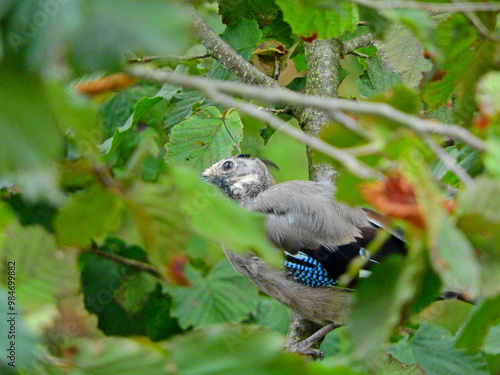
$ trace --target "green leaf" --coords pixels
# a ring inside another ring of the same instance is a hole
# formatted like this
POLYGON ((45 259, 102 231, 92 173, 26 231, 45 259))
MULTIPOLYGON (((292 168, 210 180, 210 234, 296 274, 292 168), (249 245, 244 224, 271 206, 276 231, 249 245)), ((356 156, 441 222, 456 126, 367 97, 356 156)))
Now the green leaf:
POLYGON ((225 41, 246 60, 250 60, 257 45, 257 44, 262 37, 262 33, 259 29, 256 21, 243 19, 232 26, 227 28, 220 36, 225 41))
POLYGON ((477 37, 477 33, 474 28, 467 27, 468 21, 462 14, 456 14, 440 24, 437 28, 437 35, 438 47, 443 55, 436 57, 437 61, 436 66, 429 73, 426 77, 428 82, 422 89, 422 99, 433 109, 447 102, 456 89, 457 85, 466 78, 472 60, 477 52, 477 46, 475 46, 477 37))
POLYGON ((128 338, 105 337, 98 339, 87 339, 83 338, 75 340, 72 346, 76 354, 71 359, 72 373, 76 374, 89 375, 93 374, 108 375, 116 374, 125 375, 135 375, 139 373, 145 375, 162 375, 173 374, 174 370, 169 370, 170 361, 164 350, 156 344, 143 340, 136 340, 128 338))
MULTIPOLYGON (((177 320, 170 316, 171 297, 161 292, 157 284, 157 280, 145 273, 103 257, 85 253, 80 259, 82 287, 86 310, 98 316, 98 327, 107 335, 140 335, 147 336, 154 340, 164 339, 180 331, 177 320)), ((116 238, 108 237, 103 245, 99 247, 99 252, 116 255, 141 262, 145 262, 146 253, 136 246, 131 246, 116 238)))
POLYGON ((58 298, 65 295, 76 294, 79 289, 79 280, 76 260, 77 252, 71 249, 62 250, 57 246, 54 236, 39 226, 22 227, 16 223, 9 228, 10 235, 6 238, 4 248, 0 251, 1 259, 6 260, 0 265, 1 284, 6 285, 9 262, 15 262, 16 273, 15 277, 16 291, 16 311, 23 310, 27 311, 38 309, 48 304, 55 304, 58 298))
POLYGON ((472 316, 458 335, 456 342, 456 348, 465 348, 470 353, 476 352, 482 347, 490 328, 500 322, 500 295, 496 297, 484 300, 475 310, 472 316))
POLYGON ((375 96, 377 94, 382 93, 401 82, 401 77, 396 73, 394 73, 385 67, 380 54, 377 54, 366 59, 366 71, 358 78, 358 85, 360 94, 368 98, 375 96))
POLYGON ((179 205, 179 200, 183 195, 178 193, 176 188, 171 181, 162 180, 155 184, 138 182, 130 191, 126 200, 126 205, 142 238, 146 250, 149 258, 159 271, 164 275, 167 270, 166 265, 171 256, 185 247, 189 239, 189 229, 186 216, 179 205))
POLYGON ((222 113, 215 107, 207 107, 201 109, 194 115, 180 124, 173 128, 170 141, 166 146, 167 153, 166 160, 171 163, 179 165, 189 165, 200 171, 217 161, 225 157, 229 156, 235 145, 242 140, 243 132, 243 126, 240 118, 238 112, 231 110, 222 113))
POLYGON ((497 355, 500 354, 500 325, 495 326, 490 328, 483 345, 482 349, 485 353, 493 355, 497 355))
POLYGON ((468 289, 474 296, 478 292, 480 284, 480 267, 474 255, 474 250, 469 242, 462 232, 447 218, 443 218, 439 227, 437 235, 437 251, 431 253, 434 264, 443 279, 445 285, 449 288, 456 288, 459 290, 468 289))
POLYGON ((223 21, 226 25, 231 26, 244 18, 258 21, 260 29, 261 28, 268 24, 277 16, 278 9, 273 0, 219 0, 219 13, 221 16, 223 21))
POLYGON ((181 54, 188 46, 192 32, 190 26, 190 19, 187 5, 174 1, 165 2, 160 0, 141 1, 133 0, 98 0, 90 2, 81 1, 74 3, 51 2, 39 4, 25 0, 19 2, 11 18, 9 33, 11 54, 24 53, 30 68, 38 70, 45 66, 54 54, 63 51, 61 56, 67 56, 75 69, 79 72, 91 72, 101 70, 115 70, 123 64, 123 53, 131 51, 139 55, 164 55, 181 54), (36 22, 45 22, 44 27, 36 27, 36 22))
POLYGON ((3 374, 10 374, 14 369, 28 373, 35 373, 36 364, 41 358, 41 354, 39 350, 40 343, 33 333, 28 327, 25 317, 19 313, 15 315, 8 315, 7 305, 9 307, 9 300, 8 289, 3 287, 0 290, 0 304, 6 308, 1 310, 4 316, 0 321, 0 329, 4 334, 1 340, 4 353, 0 358, 0 372, 3 374))
POLYGON ((484 163, 487 170, 490 175, 494 177, 500 177, 500 126, 493 126, 489 128, 487 141, 486 143, 487 151, 484 157, 484 163))
POLYGON ((249 313, 256 310, 259 302, 257 291, 248 278, 237 273, 228 261, 222 261, 213 268, 208 275, 204 276, 193 268, 188 267, 185 271, 191 286, 187 287, 179 287, 169 291, 174 300, 173 314, 178 317, 180 325, 185 329, 191 326, 201 327, 224 322, 239 322, 248 317, 249 313))
POLYGON ((117 229, 120 221, 120 214, 122 206, 120 199, 112 192, 104 186, 95 184, 83 192, 74 195, 59 212, 54 224, 58 240, 62 244, 70 246, 88 247, 94 238, 100 238, 117 229))
POLYGON ((406 345, 404 350, 400 347, 396 350, 391 350, 391 354, 406 364, 417 364, 425 370, 428 375, 444 375, 442 374, 465 375, 473 374, 482 375, 488 375, 486 362, 482 356, 478 355, 469 355, 462 349, 458 349, 454 347, 454 341, 449 332, 439 326, 428 323, 423 323, 418 331, 406 345))
POLYGON ((455 335, 468 319, 471 312, 474 308, 471 304, 455 299, 450 300, 443 300, 434 302, 419 314, 419 316, 414 320, 419 323, 426 322, 435 324, 440 326, 455 335))
POLYGON ((181 122, 192 114, 193 110, 192 110, 195 105, 202 105, 205 99, 203 95, 193 91, 184 91, 172 97, 172 103, 173 107, 167 114, 164 125, 167 130, 169 130, 173 127, 181 123, 181 122))
POLYGON ((197 375, 210 375, 221 374, 230 375, 253 374, 265 375, 306 374, 313 374, 305 358, 287 353, 283 353, 284 338, 279 334, 256 327, 245 325, 227 325, 213 326, 202 330, 197 330, 183 336, 178 337, 169 344, 174 361, 182 374, 197 375))
POLYGON ((373 272, 368 279, 360 280, 358 289, 352 304, 349 315, 347 328, 351 338, 355 357, 361 359, 372 358, 375 353, 382 349, 382 345, 386 343, 394 327, 399 323, 402 305, 408 300, 412 292, 413 287, 409 282, 408 274, 410 270, 401 257, 392 256, 385 259, 383 263, 373 268, 373 272))
POLYGON ((424 58, 422 46, 418 40, 407 27, 401 24, 394 24, 384 34, 383 42, 377 44, 383 60, 392 72, 398 73, 401 77, 402 83, 411 88, 417 88, 422 78, 422 73, 427 71, 432 67, 432 63, 427 59, 424 58))
POLYGON ((58 202, 62 199, 58 192, 55 170, 52 163, 62 156, 63 141, 62 134, 59 130, 54 113, 51 109, 50 103, 46 98, 42 83, 38 77, 9 66, 4 63, 0 67, 0 74, 2 78, 0 82, 0 128, 0 175, 11 180, 22 187, 25 194, 30 199, 45 198, 58 202))
POLYGON ((358 9, 356 5, 350 2, 344 1, 338 1, 328 7, 323 6, 319 6, 318 1, 310 2, 304 2, 300 0, 276 0, 276 1, 283 13, 284 20, 291 26, 294 33, 300 37, 306 38, 315 36, 320 39, 326 39, 339 37, 346 31, 351 31, 355 29, 359 18, 358 9))

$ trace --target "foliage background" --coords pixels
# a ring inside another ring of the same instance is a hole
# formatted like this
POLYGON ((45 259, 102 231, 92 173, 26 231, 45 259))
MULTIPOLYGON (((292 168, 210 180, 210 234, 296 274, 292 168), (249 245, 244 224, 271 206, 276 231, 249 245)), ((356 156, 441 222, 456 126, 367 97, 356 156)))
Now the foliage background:
MULTIPOLYGON (((329 335, 322 346, 327 358, 318 364, 282 351, 290 312, 257 291, 251 282, 234 271, 220 251, 220 242, 236 251, 252 250, 277 267, 282 259, 266 240, 262 216, 244 211, 199 180, 197 174, 218 159, 241 151, 274 161, 282 170, 273 172, 278 182, 309 177, 305 146, 235 108, 228 108, 201 92, 119 73, 134 66, 168 69, 175 73, 231 81, 237 78, 218 61, 205 55, 205 49, 194 36, 191 5, 177 1, 102 0, 7 0, 0 2, 0 177, 2 199, 0 203, 0 304, 1 372, 27 374, 241 374, 352 374, 500 374, 500 151, 500 85, 497 12, 440 12, 423 0, 421 8, 383 9, 364 1, 310 2, 275 0, 195 2, 199 12, 216 32, 245 59, 264 69, 267 62, 289 68, 278 79, 293 90, 303 90, 307 63, 304 40, 329 39, 345 43, 370 33, 378 40, 343 56, 338 72, 340 97, 389 105, 405 113, 461 127, 482 140, 480 149, 445 135, 414 131, 389 116, 350 114, 363 130, 360 134, 334 122, 319 137, 341 150, 368 149, 368 154, 353 154, 374 171, 387 175, 387 184, 369 185, 336 160, 315 153, 314 162, 328 161, 338 169, 338 199, 391 211, 386 199, 416 211, 418 216, 395 214, 397 224, 406 230, 411 248, 408 259, 391 258, 359 286, 346 326, 329 335), (14 294, 16 318, 16 368, 9 367, 7 311, 14 294), (463 287, 468 297, 478 302, 475 307, 457 300, 433 302, 441 287, 463 287), (9 294, 8 262, 16 262, 15 293, 9 294), (442 200, 454 201, 451 213, 442 206, 442 200)), ((292 126, 299 126, 289 114, 278 115, 292 126)))

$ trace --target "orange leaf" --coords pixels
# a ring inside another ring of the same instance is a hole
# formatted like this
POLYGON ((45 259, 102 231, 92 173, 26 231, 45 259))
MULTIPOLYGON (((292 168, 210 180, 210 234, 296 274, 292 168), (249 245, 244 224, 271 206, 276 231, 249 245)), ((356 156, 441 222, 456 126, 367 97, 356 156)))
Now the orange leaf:
POLYGON ((132 85, 136 82, 135 78, 130 76, 125 73, 117 73, 109 76, 103 77, 95 81, 87 82, 77 85, 77 93, 93 96, 111 91, 115 91, 117 90, 124 89, 132 85))

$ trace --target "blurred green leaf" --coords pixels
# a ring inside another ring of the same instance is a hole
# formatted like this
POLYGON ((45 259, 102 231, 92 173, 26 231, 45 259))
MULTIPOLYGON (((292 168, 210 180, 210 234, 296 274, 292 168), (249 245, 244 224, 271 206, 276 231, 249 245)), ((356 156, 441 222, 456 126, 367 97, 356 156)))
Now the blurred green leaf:
POLYGON ((39 78, 4 63, 0 67, 0 95, 1 99, 0 104, 0 175, 20 184, 28 198, 33 199, 44 197, 56 201, 60 200, 56 183, 56 175, 52 163, 62 155, 63 139, 49 102, 46 98, 42 82, 39 78))
POLYGON ((500 126, 491 126, 488 131, 488 137, 486 143, 487 151, 484 157, 484 163, 487 170, 489 174, 493 177, 500 177, 500 126))
POLYGON ((467 75, 470 68, 471 61, 477 52, 474 44, 477 38, 477 33, 475 29, 468 27, 468 20, 461 14, 454 14, 447 20, 439 24, 436 30, 437 45, 441 53, 441 56, 435 56, 436 63, 434 68, 426 75, 427 82, 422 89, 422 99, 433 109, 445 103, 451 96, 460 82, 467 75))
POLYGON ((20 0, 11 15, 8 37, 8 45, 12 53, 23 52, 28 66, 32 69, 40 69, 56 53, 64 53, 78 72, 91 72, 99 70, 114 71, 123 64, 123 53, 131 51, 139 55, 170 55, 181 54, 188 46, 191 34, 189 14, 186 4, 174 1, 165 2, 160 0, 143 1, 131 0, 105 0, 66 2, 47 2, 35 3, 25 0, 20 0))
POLYGON ((258 22, 261 28, 270 23, 276 16, 278 9, 273 0, 239 0, 235 1, 223 0, 219 0, 219 13, 221 16, 223 21, 226 25, 231 26, 237 22, 244 18, 254 20, 258 22))
POLYGON ((255 324, 266 327, 283 334, 287 334, 290 320, 290 310, 280 303, 273 299, 266 296, 260 296, 260 301, 255 314, 250 321, 255 324))
POLYGON ((354 297, 349 314, 347 328, 352 341, 354 356, 359 359, 369 360, 381 350, 389 338, 394 327, 400 322, 402 305, 409 300, 414 288, 409 279, 411 270, 401 257, 392 256, 386 258, 382 264, 376 266, 368 279, 360 280, 357 292, 354 297), (380 293, 381 289, 385 292, 380 293))
POLYGON ((102 238, 118 228, 122 206, 121 200, 112 192, 107 188, 98 184, 94 184, 85 191, 75 195, 70 199, 60 211, 55 220, 54 225, 59 243, 64 245, 85 247, 89 246, 92 240, 102 238))
POLYGON ((377 54, 366 59, 366 71, 358 78, 358 85, 360 94, 368 98, 372 97, 377 94, 382 93, 401 82, 401 77, 396 73, 394 73, 385 67, 380 54, 377 54))
POLYGON ((454 335, 456 334, 458 330, 462 327, 469 317, 470 313, 474 308, 471 304, 455 299, 443 300, 434 302, 420 313, 414 320, 419 323, 426 322, 435 324, 441 326, 454 335))
POLYGON ((341 36, 346 31, 350 31, 354 30, 357 24, 359 17, 357 5, 346 1, 339 1, 334 3, 330 3, 328 7, 319 6, 318 1, 310 2, 303 2, 299 0, 276 0, 276 1, 283 13, 283 18, 291 27, 294 33, 300 37, 306 38, 315 36, 320 39, 327 39, 341 36))
POLYGON ((485 339, 482 349, 484 352, 489 354, 496 355, 500 354, 500 325, 496 325, 496 326, 490 328, 488 333, 485 339))
POLYGON ((72 249, 61 250, 57 245, 54 236, 39 226, 23 227, 14 222, 9 228, 10 234, 6 239, 4 247, 0 252, 2 262, 0 268, 1 281, 4 286, 7 282, 8 262, 15 262, 16 272, 16 310, 34 311, 41 308, 48 304, 55 304, 59 296, 77 294, 79 287, 79 281, 76 260, 77 252, 72 249))
POLYGON ((242 19, 234 25, 226 28, 226 30, 219 36, 246 60, 250 60, 256 47, 258 42, 262 37, 262 33, 259 29, 256 20, 250 20, 242 19))
POLYGON ((168 180, 162 180, 158 183, 137 183, 128 194, 126 201, 126 205, 142 238, 146 250, 149 258, 163 276, 165 275, 167 262, 175 253, 179 253, 186 245, 189 238, 189 229, 186 215, 182 210, 178 203, 182 196, 178 192, 176 187, 168 180))
POLYGON ((458 335, 456 342, 456 347, 465 349, 470 353, 475 353, 482 347, 488 334, 490 328, 500 322, 500 294, 497 297, 483 300, 475 310, 470 318, 458 335))
POLYGON ((75 340, 72 344, 74 348, 75 354, 70 359, 72 368, 70 374, 75 375, 91 375, 95 374, 104 375, 111 375, 115 374, 126 375, 135 375, 139 373, 145 375, 161 375, 174 374, 170 360, 166 352, 159 346, 146 340, 141 340, 126 338, 107 337, 98 339, 87 339, 83 338, 75 340))
POLYGON ((298 356, 283 352, 284 337, 274 332, 270 332, 261 328, 244 325, 230 325, 226 324, 195 331, 174 340, 169 344, 174 361, 182 374, 191 375, 210 375, 221 374, 230 375, 253 374, 265 375, 306 374, 315 374, 320 372, 311 371, 306 360, 298 356))
POLYGON ((465 375, 474 374, 481 375, 485 375, 489 374, 484 358, 479 355, 469 355, 462 349, 458 349, 454 347, 454 341, 449 332, 439 326, 428 323, 423 323, 415 335, 408 342, 402 342, 395 348, 390 351, 397 359, 406 364, 417 364, 425 370, 428 375, 440 375, 444 374, 465 375))
POLYGON ((207 107, 201 109, 194 115, 180 124, 173 128, 170 141, 166 146, 167 151, 166 160, 171 163, 178 165, 188 165, 193 166, 196 170, 201 171, 215 162, 225 157, 229 156, 235 145, 241 141, 243 133, 241 120, 237 111, 231 110, 221 113, 216 107, 207 107))
POLYGON ((4 333, 0 340, 1 345, 4 350, 4 354, 0 358, 0 373, 5 374, 11 374, 16 370, 28 373, 34 373, 35 364, 41 360, 40 343, 32 331, 28 328, 26 320, 24 316, 20 314, 20 308, 16 308, 10 312, 15 311, 15 314, 9 315, 7 307, 9 304, 9 290, 5 287, 0 288, 0 303, 2 307, 3 318, 0 321, 0 330, 4 333))
POLYGON ((173 314, 178 317, 181 326, 185 329, 191 326, 196 328, 224 322, 240 322, 257 309, 259 301, 256 288, 248 278, 237 273, 228 261, 221 261, 205 276, 189 266, 185 270, 186 275, 191 284, 189 287, 178 287, 168 291, 173 297, 173 314))

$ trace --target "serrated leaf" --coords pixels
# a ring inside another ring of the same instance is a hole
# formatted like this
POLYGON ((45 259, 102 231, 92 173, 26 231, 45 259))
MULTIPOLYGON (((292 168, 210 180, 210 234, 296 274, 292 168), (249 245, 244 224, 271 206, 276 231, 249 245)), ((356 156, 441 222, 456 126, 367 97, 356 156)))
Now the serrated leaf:
POLYGON ((197 328, 224 322, 239 322, 246 318, 250 312, 255 311, 259 302, 257 291, 248 278, 237 273, 228 261, 222 261, 213 268, 208 275, 204 276, 193 268, 186 268, 186 275, 192 286, 187 287, 181 287, 170 290, 174 302, 173 309, 174 315, 178 317, 180 325, 184 328, 192 326, 197 328))
POLYGON ((219 15, 221 15, 223 21, 226 25, 231 26, 242 19, 251 19, 257 21, 261 29, 277 16, 278 9, 273 0, 219 0, 219 15))
POLYGON ((193 106, 198 103, 201 105, 205 99, 203 95, 193 91, 184 91, 180 93, 173 96, 172 101, 173 107, 167 114, 164 125, 167 130, 169 130, 191 115, 193 106))
POLYGON ((81 193, 75 194, 60 211, 55 220, 54 225, 58 240, 62 244, 71 246, 88 247, 94 238, 100 238, 117 229, 120 221, 120 215, 122 204, 119 198, 107 188, 99 184, 95 184, 81 193))
POLYGON ((366 70, 359 78, 357 82, 358 84, 360 94, 368 98, 369 98, 386 91, 397 84, 401 83, 401 77, 396 73, 394 73, 385 67, 380 54, 375 54, 374 56, 370 57, 365 60, 366 66, 366 70))
POLYGON ((246 325, 232 325, 226 324, 195 331, 175 339, 169 344, 174 361, 182 374, 197 375, 212 375, 221 374, 230 375, 253 374, 265 375, 306 374, 321 373, 313 370, 303 358, 283 352, 284 339, 282 335, 257 327, 246 325))
POLYGON ((222 113, 215 107, 207 107, 201 109, 194 115, 180 124, 173 128, 170 141, 166 146, 167 153, 166 160, 171 163, 178 165, 189 165, 200 171, 217 161, 225 157, 229 156, 235 145, 241 141, 243 136, 243 125, 239 116, 238 112, 231 110, 222 113))
POLYGON ((189 231, 186 216, 179 206, 178 203, 181 196, 174 185, 169 181, 163 180, 155 184, 138 182, 130 191, 125 202, 127 207, 131 214, 144 243, 149 258, 163 276, 167 271, 167 262, 173 254, 178 253, 187 244, 189 237, 189 231))
POLYGON ((385 31, 383 41, 376 44, 386 65, 391 71, 399 74, 403 83, 409 87, 416 88, 422 78, 422 73, 427 71, 432 68, 432 63, 423 57, 423 47, 418 40, 407 27, 401 24, 395 24, 385 31))
POLYGON ((262 37, 262 33, 259 29, 256 21, 243 19, 232 26, 227 28, 220 36, 225 41, 237 52, 245 59, 250 60, 257 45, 257 44, 262 37))
POLYGON ((465 76, 470 68, 471 61, 477 52, 475 45, 477 37, 477 33, 475 29, 467 26, 469 21, 461 14, 457 14, 452 16, 437 27, 437 35, 438 47, 441 51, 443 57, 442 62, 438 62, 436 67, 429 72, 428 83, 423 86, 422 93, 422 99, 433 109, 445 103, 455 91, 457 86, 465 76))
POLYGON ((15 262, 16 272, 16 299, 19 304, 15 309, 33 310, 41 307, 48 303, 56 303, 58 297, 69 294, 77 293, 79 289, 79 276, 77 266, 77 252, 73 249, 60 250, 57 245, 54 236, 39 226, 22 227, 15 223, 10 229, 10 236, 6 238, 1 254, 2 261, 0 271, 4 286, 7 281, 8 262, 15 262))
POLYGON ((291 26, 294 33, 300 37, 306 38, 315 36, 320 39, 326 39, 339 37, 346 31, 351 31, 355 29, 359 18, 358 8, 355 4, 345 1, 338 1, 328 7, 320 6, 317 1, 313 2, 304 2, 300 0, 276 0, 276 1, 283 13, 284 20, 291 26))
POLYGON ((428 323, 423 323, 417 332, 409 342, 409 347, 405 348, 406 354, 402 355, 403 351, 400 350, 390 351, 395 357, 408 364, 417 364, 425 370, 428 375, 441 375, 445 374, 454 375, 466 375, 470 374, 485 375, 490 374, 487 370, 486 362, 482 356, 478 355, 469 355, 462 349, 458 349, 454 347, 454 341, 449 332, 439 326, 428 323))

